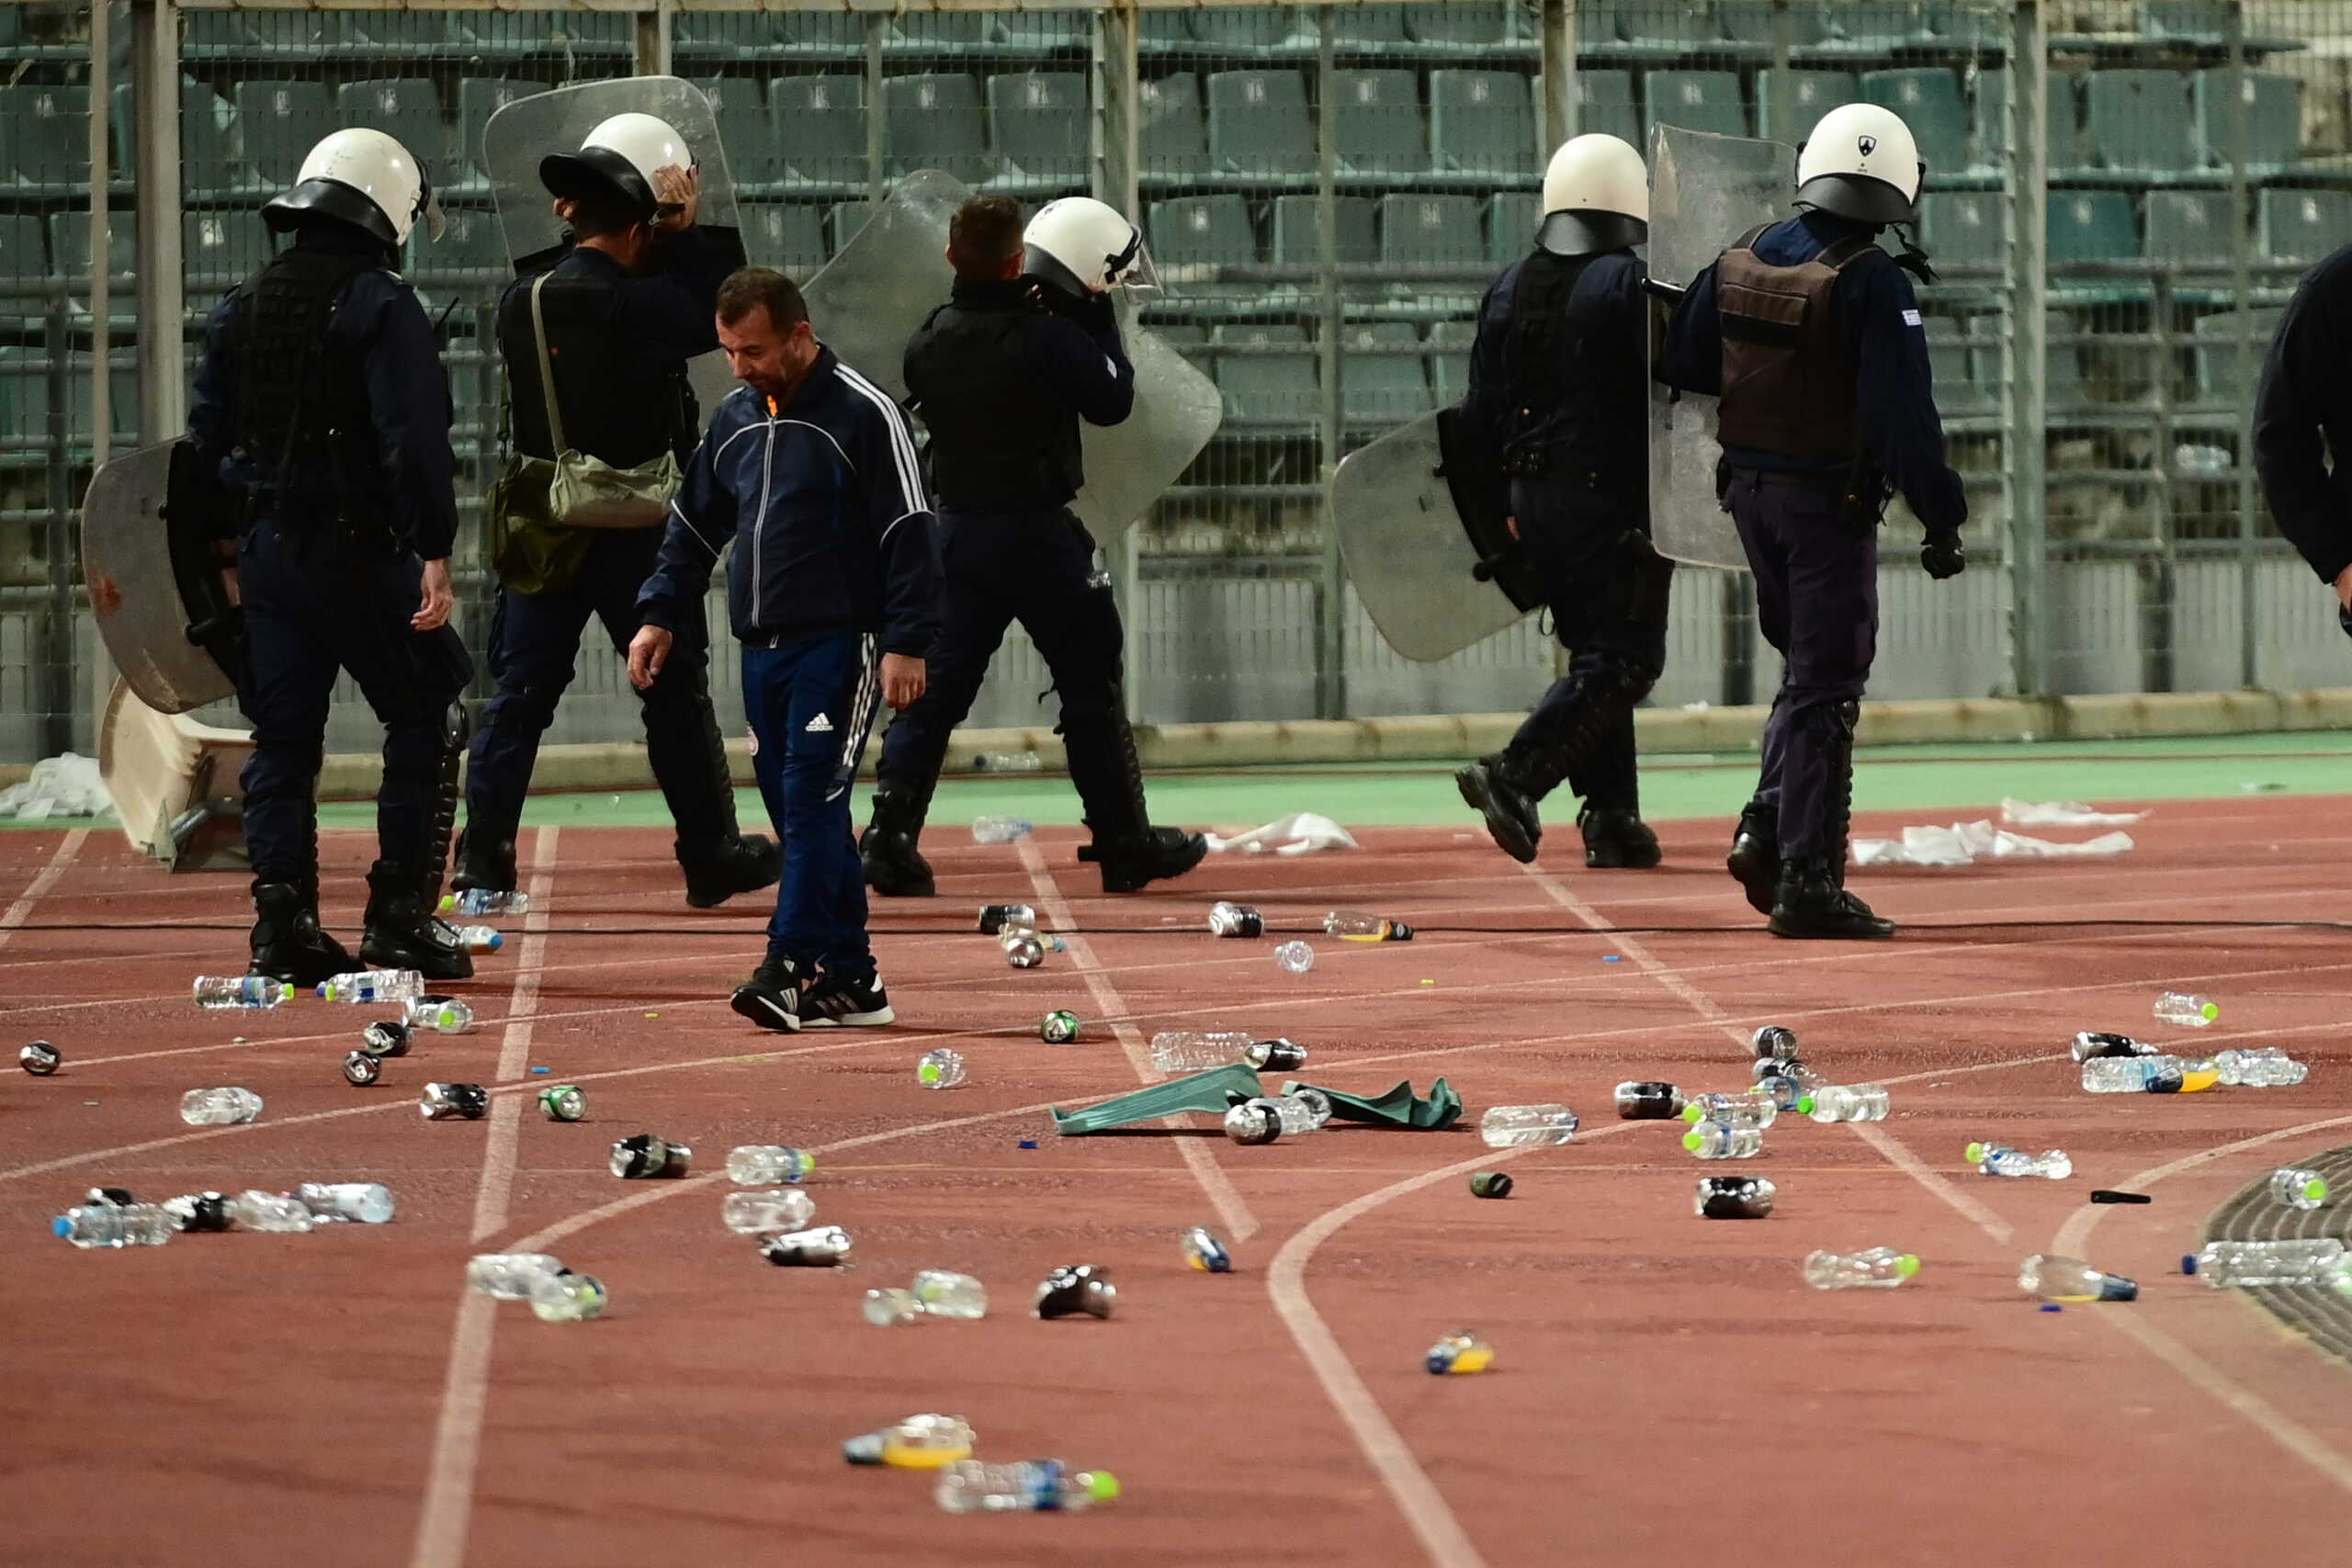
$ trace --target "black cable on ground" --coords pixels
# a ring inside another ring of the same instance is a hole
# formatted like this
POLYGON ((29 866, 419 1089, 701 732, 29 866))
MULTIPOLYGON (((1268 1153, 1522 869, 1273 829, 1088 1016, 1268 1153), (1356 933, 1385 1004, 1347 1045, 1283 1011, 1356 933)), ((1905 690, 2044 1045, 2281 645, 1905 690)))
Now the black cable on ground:
MULTIPOLYGON (((1985 920, 1903 921, 1902 932, 2116 929, 2169 929, 2186 931, 2352 931, 2352 921, 2280 919, 2267 919, 2084 918, 1985 920)), ((1458 925, 1414 924, 1420 935, 1577 937, 1764 934, 1759 921, 1730 925, 1458 925)), ((739 926, 706 920, 676 925, 550 926, 532 934, 584 937, 721 937, 738 939, 764 933, 764 922, 739 926)), ((153 932, 247 931, 250 920, 151 921, 28 922, 14 929, 28 932, 153 932)), ((1198 926, 1087 926, 1065 934, 1180 936, 1207 941, 1222 941, 1198 926)), ((876 926, 876 936, 980 935, 970 923, 948 926, 876 926)), ((1320 925, 1279 926, 1268 923, 1263 939, 1323 935, 1320 925)), ((521 927, 504 928, 510 938, 523 934, 521 927)))

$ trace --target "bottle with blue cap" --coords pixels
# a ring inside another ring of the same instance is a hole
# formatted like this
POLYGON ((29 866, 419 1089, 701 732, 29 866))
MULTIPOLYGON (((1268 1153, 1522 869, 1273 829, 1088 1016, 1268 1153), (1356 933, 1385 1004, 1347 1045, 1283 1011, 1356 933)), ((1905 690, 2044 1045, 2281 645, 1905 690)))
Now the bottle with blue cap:
POLYGON ((167 1243, 177 1227, 171 1214, 161 1204, 92 1201, 68 1210, 51 1221, 52 1234, 79 1248, 118 1248, 134 1246, 160 1246, 167 1243))
POLYGON ((1078 1511, 1115 1500, 1121 1493, 1118 1482, 1108 1471, 1077 1471, 1057 1459, 992 1464, 967 1459, 945 1466, 933 1495, 940 1508, 952 1513, 989 1511, 1078 1511))

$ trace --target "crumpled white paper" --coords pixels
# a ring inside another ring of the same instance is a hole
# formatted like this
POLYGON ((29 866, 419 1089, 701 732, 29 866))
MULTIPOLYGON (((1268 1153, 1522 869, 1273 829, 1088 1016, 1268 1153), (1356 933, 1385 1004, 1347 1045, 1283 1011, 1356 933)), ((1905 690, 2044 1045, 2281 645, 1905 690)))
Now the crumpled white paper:
POLYGON ((2110 857, 2129 852, 2136 846, 2129 834, 2118 830, 2079 842, 2055 842, 1994 828, 1989 821, 1905 828, 1900 840, 1855 840, 1850 848, 1857 865, 1968 866, 1980 857, 2010 858, 2110 857))
POLYGON ((0 816, 13 816, 22 822, 40 821, 52 817, 93 817, 111 812, 111 797, 104 784, 96 760, 69 752, 36 762, 27 781, 0 790, 0 816))
POLYGON ((1332 850, 1353 850, 1360 845, 1337 821, 1317 814, 1302 812, 1290 814, 1267 824, 1227 838, 1212 833, 1204 834, 1210 852, 1222 852, 1236 850, 1248 853, 1272 852, 1293 855, 1332 850))
POLYGON ((2010 827, 2120 827, 2136 823, 2147 817, 2147 812, 2125 813, 2104 812, 2087 804, 2073 802, 2034 803, 2006 796, 2001 804, 2002 820, 2010 827))

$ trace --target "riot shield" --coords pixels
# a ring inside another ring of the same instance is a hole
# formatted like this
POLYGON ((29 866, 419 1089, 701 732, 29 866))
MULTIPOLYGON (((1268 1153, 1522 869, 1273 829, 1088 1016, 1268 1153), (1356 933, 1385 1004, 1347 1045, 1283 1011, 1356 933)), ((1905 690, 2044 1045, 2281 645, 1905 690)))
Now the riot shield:
POLYGON ((139 698, 159 713, 174 716, 232 694, 242 620, 225 588, 203 499, 218 488, 205 484, 194 449, 176 440, 141 449, 107 463, 93 478, 83 500, 83 569, 97 627, 112 660, 139 698))
MULTIPOLYGON (((535 270, 563 243, 564 229, 538 176, 539 161, 548 152, 575 151, 594 128, 616 115, 633 112, 657 116, 676 129, 695 153, 701 181, 700 225, 741 231, 736 196, 712 106, 700 89, 677 77, 656 76, 587 83, 516 99, 495 111, 485 125, 483 156, 508 254, 517 271, 535 270)), ((722 354, 714 351, 689 362, 689 379, 706 422, 737 384, 722 354)))
MULTIPOLYGON (((949 219, 972 191, 940 171, 922 170, 901 179, 853 237, 803 288, 818 334, 849 366, 903 402, 907 395, 901 367, 906 344, 932 310, 948 299, 954 276, 944 259, 949 219)), ((1088 481, 1070 507, 1100 539, 1132 525, 1182 474, 1215 434, 1222 418, 1222 400, 1214 383, 1158 337, 1129 319, 1122 322, 1122 340, 1136 373, 1136 400, 1130 418, 1114 427, 1082 426, 1083 459, 1088 481)))
MULTIPOLYGON (((1651 130, 1648 271, 1652 277, 1675 288, 1686 286, 1747 229, 1787 215, 1795 152, 1781 143, 1657 126, 1651 130)), ((1650 447, 1652 537, 1660 555, 1692 565, 1747 570, 1747 558, 1730 518, 1721 508, 1714 479, 1717 459, 1715 398, 1668 389, 1652 378, 1650 447)))
POLYGON ((1442 660, 1513 624, 1541 603, 1541 590, 1518 557, 1503 523, 1507 500, 1455 451, 1452 409, 1416 419, 1343 458, 1328 491, 1331 520, 1346 571, 1374 626, 1400 657, 1421 663, 1442 660))

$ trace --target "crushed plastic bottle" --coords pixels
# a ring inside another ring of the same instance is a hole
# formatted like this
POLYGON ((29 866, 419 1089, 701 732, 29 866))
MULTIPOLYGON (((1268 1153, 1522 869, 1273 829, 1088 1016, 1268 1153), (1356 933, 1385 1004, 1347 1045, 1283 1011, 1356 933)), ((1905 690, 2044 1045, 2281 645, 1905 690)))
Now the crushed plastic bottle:
POLYGON ((190 1090, 184 1094, 179 1104, 179 1119, 191 1126, 212 1126, 251 1123, 260 1115, 265 1105, 260 1096, 246 1089, 225 1087, 190 1090))
POLYGON ((403 1021, 379 1020, 367 1025, 361 1032, 359 1053, 375 1057, 400 1057, 409 1055, 411 1041, 411 1029, 403 1021))
POLYGON ((1357 942, 1402 942, 1413 940, 1414 928, 1401 920, 1353 910, 1335 910, 1325 914, 1322 928, 1327 935, 1357 942))
POLYGON ((1741 1092, 1710 1092, 1689 1096, 1681 1115, 1690 1122, 1711 1122, 1761 1131, 1770 1128, 1777 1118, 1781 1108, 1771 1093, 1759 1088, 1741 1092))
POLYGON ((2325 1201, 2329 1192, 2328 1183, 2315 1171, 2296 1168, 2282 1168, 2273 1172, 2269 1180, 2269 1193, 2276 1201, 2298 1210, 2313 1210, 2325 1201))
POLYGON ((2146 1092, 2151 1093, 2197 1092, 2210 1088, 2219 1081, 2219 1073, 2209 1065, 2168 1055, 2094 1058, 2082 1064, 2081 1083, 2085 1092, 2100 1093, 2146 1092))
POLYGON ((246 1190, 229 1201, 226 1211, 237 1228, 260 1233, 304 1234, 312 1229, 316 1220, 309 1207, 297 1197, 258 1190, 246 1190))
POLYGON ((1458 1329, 1444 1334, 1433 1344, 1424 1358, 1425 1368, 1432 1375, 1471 1375, 1489 1370, 1495 1362, 1495 1352, 1490 1345, 1469 1329, 1458 1329))
POLYGON ((973 840, 976 844, 991 845, 1013 842, 1027 837, 1034 831, 1034 822, 1010 816, 989 815, 975 818, 971 829, 973 840))
POLYGON ((1316 960, 1315 950, 1306 942, 1292 941, 1278 944, 1273 951, 1274 961, 1284 972, 1295 975, 1308 973, 1313 967, 1316 960))
POLYGON ((2166 991, 2160 994, 2154 1003, 2154 1015, 2157 1021, 2178 1027, 2204 1028, 2218 1020, 2219 1006, 2201 995, 2166 991))
POLYGON ((1855 1122, 1883 1121, 1891 1105, 1886 1089, 1877 1084, 1863 1084, 1851 1086, 1828 1086, 1799 1099, 1793 1107, 1818 1123, 1855 1122))
POLYGON ((1250 1145, 1272 1144, 1285 1136, 1302 1136, 1320 1129, 1313 1105, 1290 1096, 1252 1098, 1229 1108, 1223 1120, 1224 1134, 1236 1144, 1250 1145))
POLYGON ((1773 1057, 1787 1060, 1796 1060, 1800 1055, 1800 1042, 1795 1032, 1783 1026, 1765 1025, 1758 1028, 1750 1039, 1752 1055, 1758 1058, 1773 1057))
POLYGON ((743 1145, 731 1149, 727 1156, 726 1168, 729 1180, 740 1186, 766 1186, 800 1183, 817 1167, 815 1156, 800 1149, 780 1145, 743 1145))
POLYGON ((2074 1060, 2079 1063, 2101 1058, 2157 1055, 2163 1054, 2161 1048, 2121 1033, 2095 1032, 2083 1032, 2076 1033, 2071 1049, 2074 1060))
POLYGON ((1704 1177, 1698 1180, 1694 1202, 1694 1213, 1702 1218, 1765 1218, 1771 1213, 1776 1199, 1776 1184, 1763 1177, 1704 1177))
POLYGON ((839 1225, 827 1225, 767 1236, 761 1242, 762 1256, 776 1266, 826 1267, 850 1267, 854 1247, 851 1235, 839 1225))
POLYGON ((1227 901, 1214 903, 1208 913, 1207 923, 1212 934, 1221 938, 1254 938, 1263 934, 1264 924, 1261 913, 1256 908, 1227 901))
POLYGON ((925 1312, 937 1316, 960 1319, 977 1319, 986 1316, 987 1296, 983 1283, 970 1276, 948 1270, 928 1269, 916 1273, 910 1291, 925 1312))
POLYGON ((2234 1049, 2220 1052, 2211 1060, 2223 1086, 2260 1088, 2290 1087, 2305 1081, 2309 1069, 2306 1064, 2296 1060, 2276 1046, 2254 1049, 2234 1049))
POLYGON ((563 1265, 557 1257, 542 1254, 487 1254, 475 1256, 469 1260, 466 1270, 466 1286, 470 1292, 501 1300, 524 1300, 529 1297, 531 1284, 537 1277, 564 1272, 563 1265))
POLYGON ((1982 1175, 2005 1178, 2064 1179, 2071 1176, 2073 1168, 2070 1157, 2061 1149, 2052 1149, 2037 1156, 1997 1143, 1971 1142, 1962 1153, 1966 1162, 1975 1167, 1982 1175))
POLYGON ((1230 1252, 1220 1238, 1205 1227, 1193 1227, 1184 1232, 1181 1239, 1182 1252, 1187 1266, 1198 1271, 1219 1273, 1231 1272, 1232 1265, 1230 1252))
POLYGON ((292 1195, 321 1223, 386 1224, 394 1217, 397 1204, 390 1190, 380 1184, 361 1182, 328 1183, 307 1182, 297 1185, 292 1195))
POLYGON ((485 923, 449 927, 449 933, 453 941, 469 953, 485 953, 499 951, 503 945, 503 935, 494 928, 485 923))
POLYGON ((291 998, 294 988, 289 985, 266 976, 250 975, 240 976, 198 976, 192 984, 193 999, 198 1007, 211 1010, 274 1009, 291 998))
POLYGON ((316 986, 316 995, 327 1000, 356 1004, 406 1002, 425 995, 423 976, 415 970, 364 970, 337 975, 316 986))
POLYGON ((1153 1035, 1150 1044, 1153 1066, 1164 1074, 1189 1074, 1240 1063, 1260 1071, 1289 1071, 1305 1066, 1307 1051, 1284 1039, 1256 1041, 1245 1033, 1229 1031, 1163 1031, 1153 1035))
POLYGON ((528 1286, 528 1297, 534 1315, 547 1322, 585 1321, 601 1315, 608 1302, 607 1291, 595 1276, 564 1271, 533 1276, 528 1286))
POLYGON ((1041 931, 1031 924, 1007 925, 999 934, 1000 947, 1010 956, 1018 945, 1025 943, 1035 946, 1041 954, 1067 953, 1069 945, 1064 938, 1053 933, 1041 931))
POLYGON ((2210 1241, 2186 1263, 2188 1270, 2211 1288, 2281 1287, 2320 1283, 2346 1254, 2343 1241, 2331 1237, 2257 1241, 2210 1241))
POLYGON ((678 1179, 689 1174, 693 1152, 691 1146, 652 1134, 637 1134, 615 1142, 608 1152, 608 1168, 616 1177, 626 1179, 678 1179))
POLYGON ((965 1459, 944 1468, 933 1495, 938 1506, 951 1513, 1012 1511, 1077 1511, 1114 1501, 1120 1494, 1119 1483, 1108 1471, 1075 1471, 1056 1459, 993 1464, 965 1459))
POLYGON ((943 1090, 959 1086, 966 1081, 966 1070, 963 1056, 952 1050, 942 1048, 926 1053, 919 1061, 916 1074, 919 1084, 927 1089, 943 1090))
POLYGON ((1306 1085, 1285 1085, 1283 1097, 1306 1107, 1312 1118, 1314 1129, 1319 1130, 1330 1122, 1334 1113, 1333 1101, 1321 1090, 1306 1085))
POLYGON ((722 1221, 729 1230, 741 1234, 765 1234, 795 1231, 806 1227, 815 1216, 815 1203, 807 1192, 794 1186, 769 1190, 743 1190, 727 1193, 722 1201, 722 1221))
POLYGON ((1683 1146, 1700 1159, 1742 1159, 1755 1157, 1761 1150, 1763 1140, 1761 1128, 1707 1121, 1697 1123, 1682 1138, 1683 1146))
POLYGON ((1034 907, 1023 904, 985 905, 978 913, 977 929, 981 934, 997 935, 1009 927, 1017 926, 1035 929, 1037 914, 1034 907))
POLYGON ((410 1030, 429 1030, 447 1034, 463 1034, 474 1027, 477 1016, 471 1006, 461 998, 427 995, 410 999, 405 1005, 403 1023, 410 1030))
POLYGON ((1917 1274, 1920 1265, 1918 1258, 1883 1246, 1850 1254, 1818 1249, 1807 1255, 1801 1267, 1805 1282, 1817 1291, 1859 1288, 1894 1289, 1917 1274))
POLYGON ((1569 1144, 1580 1125, 1578 1115, 1567 1107, 1555 1103, 1539 1104, 1493 1107, 1482 1115, 1479 1131, 1483 1141, 1490 1148, 1544 1147, 1569 1144))
POLYGON ((1828 1086, 1820 1076, 1798 1061, 1762 1057, 1755 1063, 1755 1089, 1770 1098, 1783 1112, 1796 1110, 1799 1101, 1828 1086))
POLYGON ((168 1242, 178 1226, 163 1204, 92 1202, 68 1209, 51 1222, 52 1234, 79 1248, 117 1248, 134 1246, 161 1246, 168 1242))
POLYGON ((1669 1120, 1680 1116, 1686 1101, 1676 1085, 1661 1081, 1627 1081, 1615 1086, 1613 1098, 1618 1116, 1623 1120, 1669 1120))
POLYGON ((528 912, 530 900, 526 891, 473 888, 442 897, 439 906, 439 913, 470 919, 522 915, 528 912))
POLYGON ((2106 1274, 2080 1259, 2063 1256, 2035 1254, 2022 1260, 2018 1283, 2024 1293, 2046 1302, 2064 1303, 2095 1302, 2130 1302, 2137 1299, 2137 1283, 2128 1278, 2106 1274))

